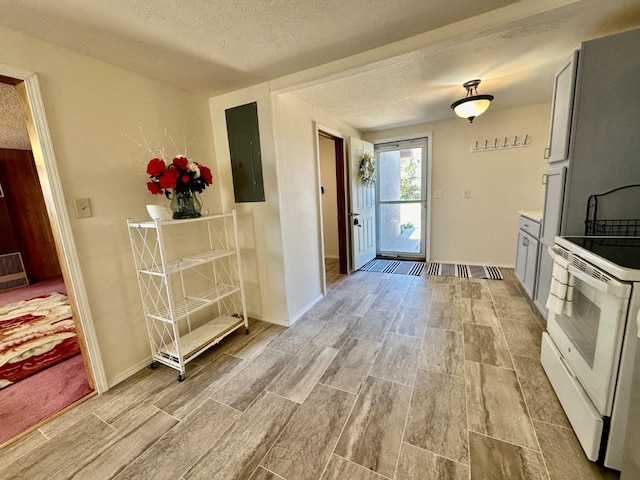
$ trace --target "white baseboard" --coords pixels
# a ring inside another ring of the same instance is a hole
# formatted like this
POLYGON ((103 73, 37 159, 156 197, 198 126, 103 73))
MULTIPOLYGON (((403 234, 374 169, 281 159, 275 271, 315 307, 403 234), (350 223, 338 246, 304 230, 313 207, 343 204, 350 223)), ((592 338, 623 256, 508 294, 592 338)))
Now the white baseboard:
POLYGON ((128 378, 138 372, 144 368, 148 368, 152 361, 152 357, 150 356, 130 367, 113 378, 108 380, 108 388, 110 389, 128 378))
MULTIPOLYGON (((152 357, 149 356, 110 379, 108 381, 108 388, 110 389, 130 377, 144 368, 148 368, 152 361, 152 357)), ((268 319, 258 315, 248 315, 250 318, 285 327, 290 327, 298 320, 319 301, 324 297, 320 295, 306 306, 292 318, 291 322, 287 323, 285 319, 268 319)))
POLYGON ((321 300, 321 299, 325 297, 321 293, 320 295, 310 302, 291 318, 290 327, 294 324, 307 312, 321 300))

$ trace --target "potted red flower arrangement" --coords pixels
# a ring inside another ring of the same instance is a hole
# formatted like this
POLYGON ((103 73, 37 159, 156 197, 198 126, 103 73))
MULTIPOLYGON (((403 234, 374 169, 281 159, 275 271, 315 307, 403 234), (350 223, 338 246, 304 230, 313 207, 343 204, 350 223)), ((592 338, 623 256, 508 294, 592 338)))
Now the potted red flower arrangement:
POLYGON ((154 158, 149 161, 146 171, 152 180, 146 183, 149 191, 154 194, 163 194, 170 200, 174 219, 191 218, 199 218, 202 204, 198 194, 212 183, 212 175, 209 168, 196 162, 189 161, 186 157, 179 155, 174 158, 168 167, 163 159, 154 158))

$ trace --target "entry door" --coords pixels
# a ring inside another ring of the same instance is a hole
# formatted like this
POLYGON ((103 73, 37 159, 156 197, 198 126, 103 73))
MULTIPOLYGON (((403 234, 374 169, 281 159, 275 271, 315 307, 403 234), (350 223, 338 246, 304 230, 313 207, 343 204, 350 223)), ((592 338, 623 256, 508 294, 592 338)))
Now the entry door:
POLYGON ((428 163, 427 154, 427 138, 376 145, 376 152, 378 168, 377 198, 378 238, 378 248, 377 253, 383 256, 390 256, 425 259, 426 243, 426 191, 428 163))
POLYGON ((365 153, 369 153, 373 158, 374 154, 374 145, 356 138, 350 138, 349 163, 350 203, 349 215, 352 237, 352 259, 354 272, 376 257, 376 218, 375 197, 376 185, 366 187, 360 178, 360 164, 365 153))

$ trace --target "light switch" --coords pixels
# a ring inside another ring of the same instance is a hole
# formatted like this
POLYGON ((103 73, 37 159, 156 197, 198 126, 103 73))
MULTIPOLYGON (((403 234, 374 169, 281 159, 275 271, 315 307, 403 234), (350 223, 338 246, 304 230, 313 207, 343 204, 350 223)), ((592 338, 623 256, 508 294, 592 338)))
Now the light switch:
POLYGON ((92 217, 92 211, 90 202, 90 198, 74 198, 73 200, 76 218, 81 218, 92 217))
POLYGON ((434 198, 443 198, 443 191, 441 190, 434 190, 433 194, 434 198))

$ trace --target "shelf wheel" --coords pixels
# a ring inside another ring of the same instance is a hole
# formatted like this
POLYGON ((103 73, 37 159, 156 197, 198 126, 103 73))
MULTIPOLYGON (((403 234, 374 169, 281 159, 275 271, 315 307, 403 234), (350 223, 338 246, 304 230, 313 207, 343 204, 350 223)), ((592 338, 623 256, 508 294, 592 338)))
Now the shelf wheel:
POLYGON ((249 328, 245 328, 245 331, 247 335, 250 333, 249 330, 249 328))
POLYGON ((177 378, 178 378, 179 383, 180 382, 184 381, 186 377, 185 376, 184 374, 180 373, 177 378))
POLYGON ((152 363, 151 361, 150 368, 152 369, 156 369, 158 366, 157 362, 153 361, 152 363))

